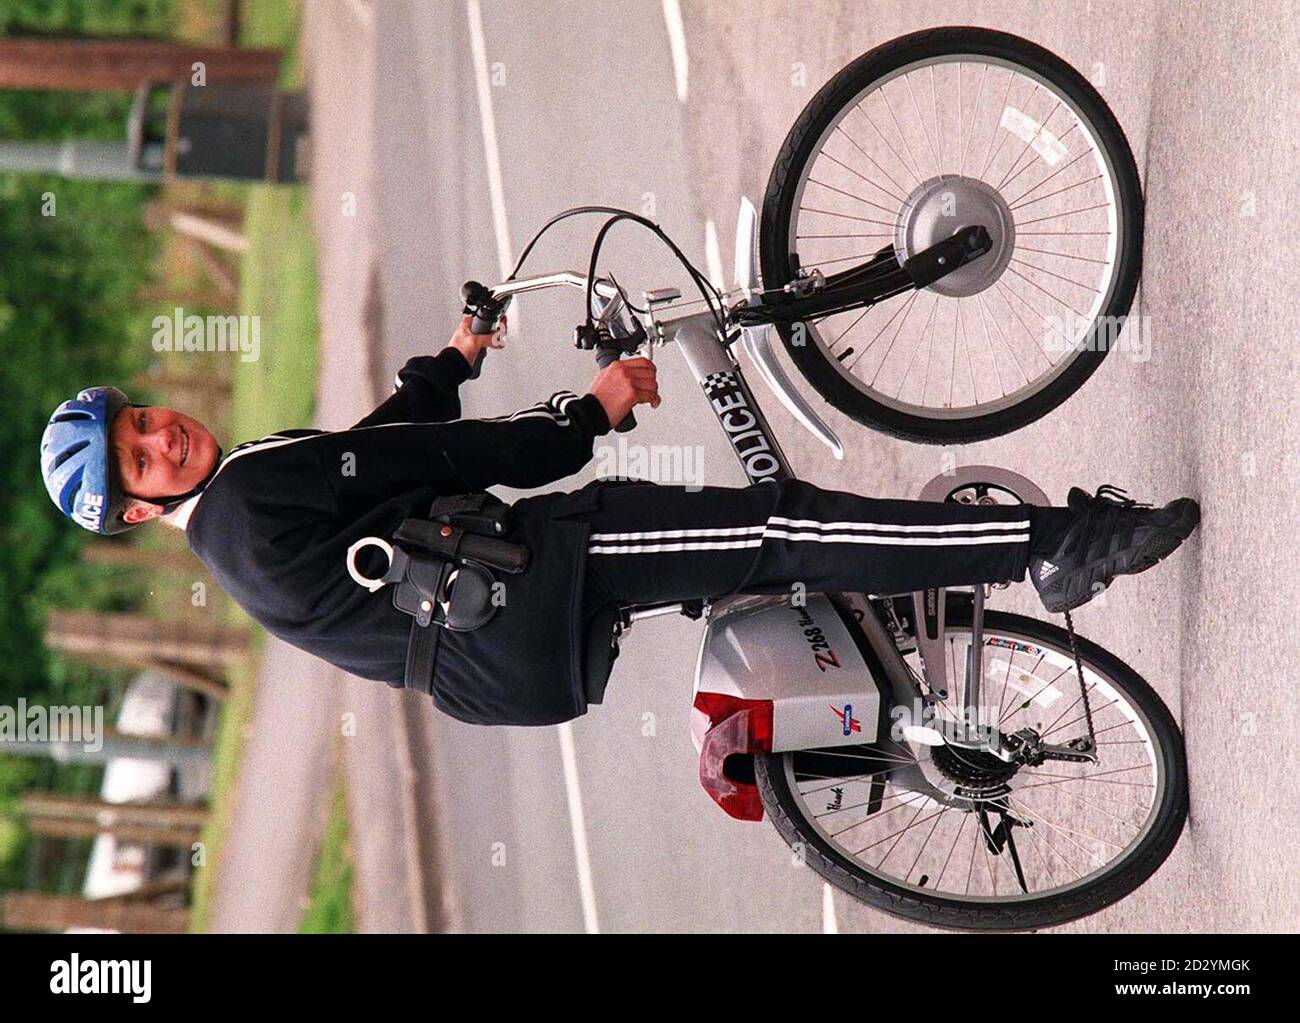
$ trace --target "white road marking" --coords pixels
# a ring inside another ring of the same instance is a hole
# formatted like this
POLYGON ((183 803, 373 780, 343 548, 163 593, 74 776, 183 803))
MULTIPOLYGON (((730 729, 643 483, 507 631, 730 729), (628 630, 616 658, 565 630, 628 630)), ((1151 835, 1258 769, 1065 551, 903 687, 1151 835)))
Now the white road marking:
MULTIPOLYGON (((511 246, 492 99, 480 0, 467 0, 467 11, 480 114, 497 251, 501 278, 505 279, 513 268, 511 246)), ((572 726, 566 722, 557 728, 585 930, 589 933, 599 933, 594 887, 572 726)), ((518 330, 519 312, 513 307, 510 314, 513 327, 518 330)))
POLYGON ((588 934, 599 934, 599 928, 585 822, 572 726, 568 721, 557 727, 559 738, 572 835, 576 861, 585 929, 588 934))
MULTIPOLYGON (((507 278, 512 268, 512 249, 504 196, 503 182, 493 109, 480 0, 467 0, 467 10, 472 55, 474 67, 494 229, 501 279, 507 278)), ((517 320, 517 311, 511 310, 511 321, 517 320)))
POLYGON ((823 934, 838 934, 838 926, 835 911, 833 888, 829 883, 824 882, 823 887, 822 907, 823 923, 823 934))
POLYGON ((716 225, 712 219, 707 219, 706 224, 705 253, 706 259, 706 270, 709 280, 720 290, 726 290, 726 286, 716 225))
POLYGON ((663 0, 663 12, 670 43, 671 54, 673 62, 678 100, 682 103, 687 102, 688 84, 689 60, 684 33, 684 25, 678 0, 663 0))

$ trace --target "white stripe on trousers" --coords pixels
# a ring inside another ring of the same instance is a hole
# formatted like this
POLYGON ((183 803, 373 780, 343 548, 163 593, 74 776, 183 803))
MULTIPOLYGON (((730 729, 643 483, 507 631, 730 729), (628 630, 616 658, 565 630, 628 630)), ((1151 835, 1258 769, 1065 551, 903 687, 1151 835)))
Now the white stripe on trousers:
POLYGON ((850 543, 901 546, 959 546, 998 543, 1028 543, 1028 520, 979 524, 913 525, 840 522, 821 523, 816 521, 772 516, 766 525, 609 533, 594 533, 589 536, 588 554, 630 554, 737 549, 760 546, 765 538, 774 538, 802 542, 850 543), (957 532, 988 534, 980 536, 943 535, 957 532), (775 528, 774 524, 802 529, 775 528), (711 537, 732 537, 736 539, 705 539, 711 537), (619 543, 615 541, 639 541, 634 543, 619 543), (844 532, 845 528, 862 532, 844 532))

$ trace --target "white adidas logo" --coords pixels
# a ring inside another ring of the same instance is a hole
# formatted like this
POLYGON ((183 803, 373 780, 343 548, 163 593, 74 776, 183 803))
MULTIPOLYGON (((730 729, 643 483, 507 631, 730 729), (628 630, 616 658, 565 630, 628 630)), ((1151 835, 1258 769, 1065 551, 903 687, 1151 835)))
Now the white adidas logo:
POLYGON ((1044 561, 1040 569, 1039 576, 1040 581, 1044 580, 1054 573, 1058 571, 1059 567, 1049 562, 1044 561))

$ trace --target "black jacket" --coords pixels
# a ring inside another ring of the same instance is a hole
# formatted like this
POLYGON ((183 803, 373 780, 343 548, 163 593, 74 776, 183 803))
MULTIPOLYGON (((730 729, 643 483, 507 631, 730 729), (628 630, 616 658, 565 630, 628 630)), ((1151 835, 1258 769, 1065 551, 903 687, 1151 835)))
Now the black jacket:
MULTIPOLYGON (((270 633, 351 673, 401 686, 411 619, 392 607, 390 587, 370 593, 348 577, 344 561, 348 546, 364 536, 390 537, 403 518, 424 513, 435 496, 479 491, 497 484, 520 489, 542 487, 579 471, 591 459, 594 438, 609 431, 608 417, 596 397, 559 391, 544 402, 510 415, 489 419, 461 419, 457 390, 471 370, 460 352, 449 348, 438 355, 412 358, 398 374, 396 391, 379 408, 347 431, 293 430, 234 448, 188 512, 187 541, 225 591, 270 633)), ((361 558, 361 570, 371 573, 382 567, 382 555, 369 548, 379 565, 361 558)))

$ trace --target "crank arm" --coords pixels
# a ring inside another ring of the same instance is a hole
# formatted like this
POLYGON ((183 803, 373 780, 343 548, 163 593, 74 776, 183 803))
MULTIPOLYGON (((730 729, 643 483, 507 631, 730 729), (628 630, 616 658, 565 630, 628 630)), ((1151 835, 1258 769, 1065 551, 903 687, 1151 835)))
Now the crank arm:
POLYGON ((1086 763, 1097 764, 1099 760, 1096 749, 1085 736, 1062 744, 1043 743, 1033 729, 1023 729, 1003 737, 1003 743, 1013 759, 1030 766, 1037 766, 1049 760, 1076 763, 1086 763))
POLYGON ((1088 741, 1085 737, 1079 740, 1081 745, 1079 749, 1067 744, 1044 744, 1039 747, 1039 754, 1043 761, 1059 761, 1077 763, 1098 763, 1098 758, 1095 749, 1091 751, 1087 750, 1088 741))

